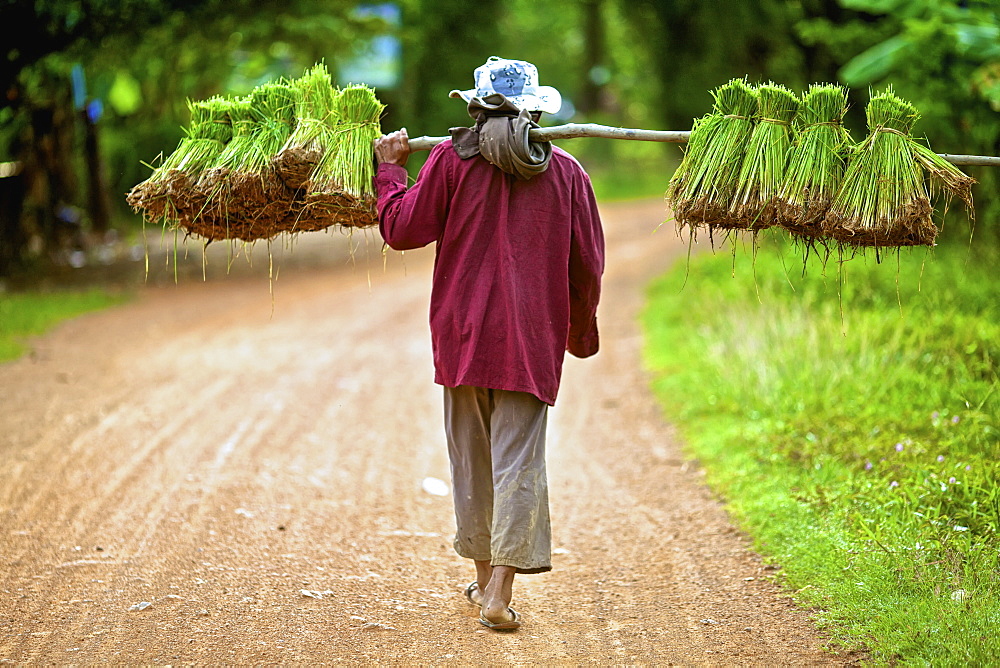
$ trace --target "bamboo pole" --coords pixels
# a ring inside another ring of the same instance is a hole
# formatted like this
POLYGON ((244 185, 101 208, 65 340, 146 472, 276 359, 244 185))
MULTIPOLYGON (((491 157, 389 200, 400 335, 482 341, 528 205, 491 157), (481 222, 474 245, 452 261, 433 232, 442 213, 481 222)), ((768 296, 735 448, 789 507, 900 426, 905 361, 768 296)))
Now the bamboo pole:
MULTIPOLYGON (((529 138, 536 141, 549 141, 574 138, 589 137, 674 143, 687 143, 691 131, 662 131, 613 127, 596 124, 567 124, 565 125, 531 129, 529 133, 529 138)), ((948 154, 939 154, 947 161, 960 166, 1000 166, 1000 157, 948 154)), ((430 150, 436 145, 449 139, 449 137, 438 137, 422 136, 408 140, 412 152, 430 150)))
POLYGON ((942 157, 953 164, 960 166, 1000 166, 1000 157, 967 155, 947 154, 938 154, 942 157))
MULTIPOLYGON (((554 140, 587 137, 595 137, 630 140, 678 143, 687 143, 691 131, 660 131, 614 127, 595 124, 566 124, 566 125, 529 129, 529 138, 536 141, 550 141, 554 140)), ((450 137, 434 137, 424 136, 408 140, 411 151, 418 151, 429 150, 450 137)))

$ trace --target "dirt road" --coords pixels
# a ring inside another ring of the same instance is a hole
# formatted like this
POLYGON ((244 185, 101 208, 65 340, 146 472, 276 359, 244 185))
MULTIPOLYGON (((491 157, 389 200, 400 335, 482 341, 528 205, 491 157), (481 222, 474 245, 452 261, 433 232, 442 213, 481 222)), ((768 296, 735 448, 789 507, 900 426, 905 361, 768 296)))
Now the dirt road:
POLYGON ((439 387, 433 384, 427 317, 431 252, 381 256, 374 238, 348 262, 343 237, 317 234, 292 255, 330 257, 318 266, 285 269, 275 285, 273 314, 263 250, 251 275, 148 287, 128 306, 77 319, 34 343, 32 356, 0 368, 0 663, 144 663, 547 664, 845 664, 853 659, 826 653, 806 614, 788 602, 703 484, 696 466, 684 463, 678 442, 650 395, 640 361, 641 334, 635 321, 646 282, 684 254, 671 229, 652 232, 663 216, 660 202, 605 207, 609 259, 601 312, 602 352, 592 360, 569 359, 558 404, 550 415, 549 468, 555 551, 553 573, 517 579, 514 601, 527 622, 516 635, 484 631, 460 591, 474 571, 450 549, 453 521, 450 497, 434 495, 427 478, 448 479, 439 387))

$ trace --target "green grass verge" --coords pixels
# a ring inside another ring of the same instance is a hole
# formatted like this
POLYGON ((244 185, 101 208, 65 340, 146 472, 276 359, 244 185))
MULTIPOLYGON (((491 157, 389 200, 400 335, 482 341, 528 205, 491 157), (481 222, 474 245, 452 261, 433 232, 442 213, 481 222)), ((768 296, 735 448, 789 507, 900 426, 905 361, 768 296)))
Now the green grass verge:
POLYGON ((1000 652, 1000 338, 997 254, 972 258, 967 248, 907 251, 880 264, 861 258, 827 265, 826 276, 813 257, 805 277, 797 252, 780 242, 765 242, 754 261, 748 249, 694 256, 651 285, 643 320, 655 389, 671 419, 679 424, 690 452, 706 469, 710 484, 726 498, 734 519, 754 537, 758 550, 780 566, 783 579, 838 643, 868 649, 873 664, 995 665, 1000 652))
POLYGON ((63 291, 47 293, 30 292, 24 293, 0 294, 0 363, 20 357, 26 350, 26 338, 43 334, 60 322, 84 313, 121 303, 126 297, 97 289, 85 291, 63 291))

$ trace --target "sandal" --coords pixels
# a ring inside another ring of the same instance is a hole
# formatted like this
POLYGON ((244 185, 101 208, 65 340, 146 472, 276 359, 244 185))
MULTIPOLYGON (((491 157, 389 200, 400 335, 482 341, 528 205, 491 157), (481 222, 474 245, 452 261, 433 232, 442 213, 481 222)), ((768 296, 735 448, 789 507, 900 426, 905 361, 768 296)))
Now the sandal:
POLYGON ((513 619, 505 622, 492 622, 484 617, 481 613, 479 622, 483 625, 492 630, 501 631, 510 631, 517 630, 521 625, 521 619, 519 614, 512 608, 508 607, 508 611, 513 617, 513 619))
POLYGON ((482 594, 479 588, 477 581, 472 581, 465 589, 464 593, 469 603, 477 607, 481 607, 482 603, 482 594), (477 595, 479 600, 474 600, 477 595))

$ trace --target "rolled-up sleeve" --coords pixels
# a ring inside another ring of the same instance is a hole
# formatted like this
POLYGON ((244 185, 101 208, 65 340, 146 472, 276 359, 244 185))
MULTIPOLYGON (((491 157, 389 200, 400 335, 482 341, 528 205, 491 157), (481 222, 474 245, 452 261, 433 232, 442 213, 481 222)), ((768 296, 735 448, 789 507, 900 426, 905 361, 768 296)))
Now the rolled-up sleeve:
POLYGON ((447 171, 440 163, 440 146, 433 150, 414 185, 407 189, 407 171, 401 166, 385 163, 379 165, 374 178, 380 232, 387 245, 396 250, 408 250, 422 247, 439 239, 448 213, 449 193, 449 180, 447 171))
POLYGON ((582 173, 574 201, 573 228, 569 264, 570 302, 570 328, 566 351, 577 357, 584 358, 597 354, 599 347, 599 339, 596 314, 601 290, 601 282, 605 261, 605 242, 595 196, 589 178, 582 173))

